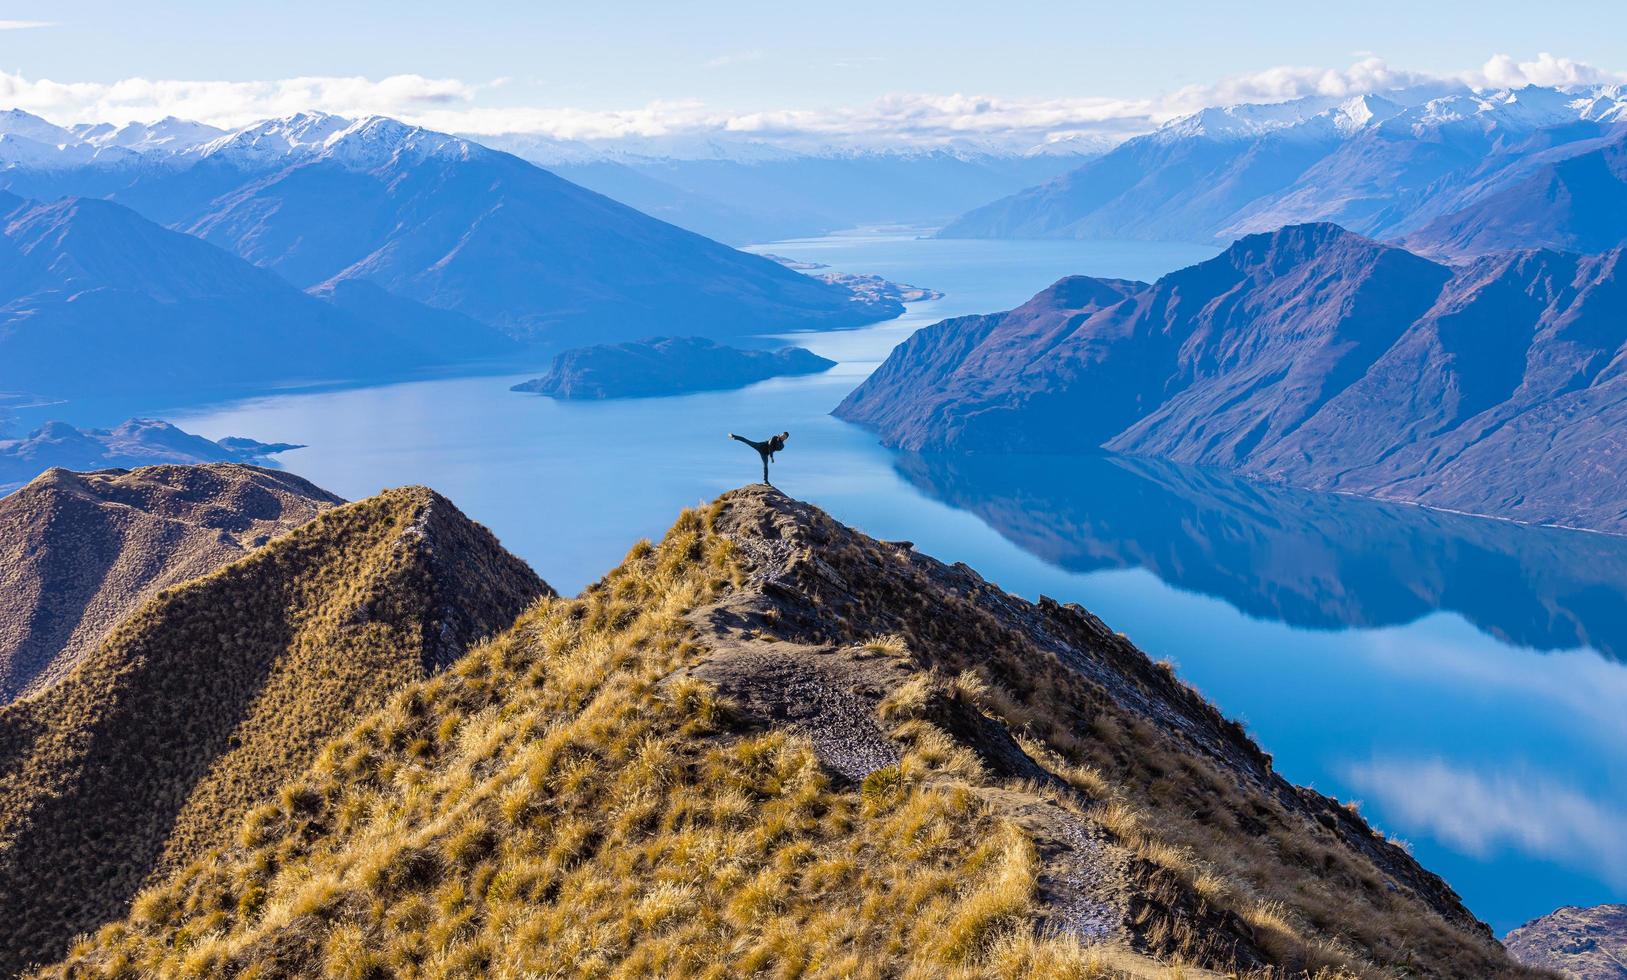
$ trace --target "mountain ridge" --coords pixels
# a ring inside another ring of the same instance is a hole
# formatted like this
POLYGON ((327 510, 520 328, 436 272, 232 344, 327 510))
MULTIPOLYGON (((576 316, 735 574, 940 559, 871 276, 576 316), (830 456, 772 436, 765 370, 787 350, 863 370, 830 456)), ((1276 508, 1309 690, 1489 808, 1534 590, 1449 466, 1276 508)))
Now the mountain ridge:
POLYGON ((0 911, 0 969, 8 974, 60 955, 72 937, 124 913, 141 886, 224 844, 246 810, 312 761, 328 733, 382 704, 398 687, 435 672, 550 589, 485 531, 430 490, 407 488, 331 509, 233 563, 157 593, 53 685, 0 709, 0 838, 0 911))
POLYGON ((1346 491, 1540 523, 1627 531, 1627 510, 1615 494, 1616 478, 1579 480, 1577 473, 1615 473, 1627 460, 1614 446, 1613 421, 1622 410, 1626 309, 1620 251, 1592 258, 1538 250, 1494 256, 1455 269, 1324 222, 1245 237, 1215 258, 1146 284, 1067 279, 1009 313, 945 321, 915 334, 835 410, 836 416, 875 427, 889 446, 918 451, 1115 452, 1232 468, 1243 475, 1318 490, 1346 491))
POLYGON ((127 918, 78 943, 44 977, 121 967, 284 976, 412 970, 432 958, 478 972, 549 972, 570 967, 664 973, 719 966, 742 972, 796 968, 969 975, 1166 975, 1170 962, 1223 971, 1341 971, 1363 977, 1405 967, 1433 977, 1525 976, 1443 883, 1337 802, 1286 783, 1239 727, 1083 609, 1003 594, 963 565, 945 566, 901 544, 875 541, 768 487, 747 487, 682 516, 661 543, 636 545, 623 565, 574 600, 548 599, 438 677, 413 686, 325 749, 315 765, 245 819, 238 842, 141 895, 127 918))
POLYGON ((235 560, 344 501, 295 476, 238 464, 163 467, 79 474, 55 467, 0 501, 0 593, 6 597, 0 609, 0 704, 60 679, 103 641, 116 624, 158 593, 235 560))
POLYGON ((939 231, 939 237, 1143 239, 1222 242, 1286 225, 1327 221, 1437 255, 1461 257, 1514 248, 1559 245, 1573 250, 1599 251, 1627 243, 1627 224, 1619 218, 1624 176, 1618 168, 1591 162, 1600 146, 1619 142, 1627 122, 1627 100, 1617 86, 1585 86, 1567 90, 1529 86, 1522 89, 1441 91, 1437 88, 1403 89, 1344 101, 1322 97, 1203 110, 1126 143, 1066 174, 968 212, 939 231), (1559 186, 1575 202, 1556 212, 1546 209, 1559 186))
POLYGON ((352 278, 368 281, 399 299, 466 316, 523 341, 627 340, 678 327, 718 337, 816 327, 851 327, 900 315, 901 305, 862 296, 839 285, 814 280, 634 210, 502 151, 381 116, 352 120, 320 113, 302 113, 218 135, 171 126, 172 139, 140 151, 77 142, 96 151, 118 148, 124 157, 97 162, 65 157, 48 167, 17 161, 0 172, 0 184, 29 198, 106 197, 159 224, 192 235, 308 289, 352 278))

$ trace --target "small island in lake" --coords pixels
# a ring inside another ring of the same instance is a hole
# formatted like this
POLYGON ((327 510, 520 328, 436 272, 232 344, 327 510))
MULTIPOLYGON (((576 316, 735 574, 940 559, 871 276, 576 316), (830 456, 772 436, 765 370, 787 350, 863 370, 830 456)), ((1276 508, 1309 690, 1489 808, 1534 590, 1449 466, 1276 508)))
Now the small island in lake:
POLYGON ((537 393, 560 399, 598 399, 652 397, 737 388, 774 377, 814 374, 830 369, 836 362, 819 356, 804 348, 790 347, 774 351, 737 349, 701 337, 661 338, 575 348, 558 353, 546 375, 514 386, 513 391, 537 393))
POLYGON ((763 257, 776 262, 787 268, 807 273, 824 282, 849 289, 865 300, 876 303, 894 302, 905 303, 942 299, 944 294, 939 290, 890 281, 880 276, 869 274, 838 272, 823 272, 815 274, 815 270, 830 269, 826 264, 790 258, 771 253, 759 253, 763 257))

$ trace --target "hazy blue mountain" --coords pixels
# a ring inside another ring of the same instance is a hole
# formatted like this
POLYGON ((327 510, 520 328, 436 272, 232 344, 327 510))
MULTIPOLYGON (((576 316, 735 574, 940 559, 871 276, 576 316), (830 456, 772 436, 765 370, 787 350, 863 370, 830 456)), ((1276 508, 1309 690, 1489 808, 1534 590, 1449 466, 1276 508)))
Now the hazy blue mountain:
POLYGON ((9 493, 52 467, 83 471, 156 465, 260 461, 271 455, 303 447, 285 443, 266 443, 235 437, 215 441, 187 432, 165 421, 153 419, 131 419, 111 429, 78 428, 58 420, 44 424, 26 436, 14 439, 0 439, 0 493, 9 493))
POLYGON ((897 303, 876 303, 652 218, 512 156, 465 140, 376 117, 357 122, 308 112, 197 142, 209 133, 169 126, 168 139, 128 139, 135 148, 85 140, 56 147, 30 140, 30 155, 7 159, 0 143, 0 185, 40 199, 64 194, 111 198, 166 226, 195 235, 306 288, 344 279, 364 279, 397 296, 473 318, 519 338, 555 341, 635 337, 670 329, 721 336, 800 328, 855 326, 901 313, 897 303))
POLYGON ((598 161, 543 163, 556 173, 665 220, 727 242, 741 244, 813 236, 852 228, 886 226, 938 227, 970 208, 1072 169, 1084 157, 1072 154, 1005 154, 940 150, 908 153, 868 152, 801 154, 765 159, 638 157, 598 161))
POLYGON ((1627 284, 1620 250, 1595 258, 1543 251, 1501 254, 1455 269, 1324 223, 1244 237, 1219 256, 1148 284, 1077 277, 1063 280, 1011 312, 943 321, 912 336, 835 411, 840 417, 874 426, 888 444, 905 449, 995 452, 1118 452, 1235 469, 1247 475, 1314 489, 1350 491, 1538 522, 1627 531, 1627 441, 1627 284))
POLYGON ((1627 97, 1614 87, 1569 90, 1538 88, 1484 92, 1415 89, 1338 101, 1317 97, 1280 104, 1208 109, 1132 140, 1066 174, 971 211, 941 230, 943 237, 1110 238, 1221 241, 1294 223, 1326 220, 1375 237, 1402 239, 1443 254, 1478 254, 1497 249, 1552 246, 1598 251, 1627 242, 1627 210, 1622 209, 1622 167, 1595 156, 1627 130, 1627 97))
POLYGON ((515 391, 532 392, 565 399, 593 399, 666 396, 694 392, 738 388, 774 377, 821 373, 837 363, 796 346, 775 350, 746 350, 721 345, 701 337, 662 338, 570 349, 556 355, 547 375, 512 387, 515 391))
POLYGON ((1627 127, 1621 134, 1600 148, 1542 165, 1459 210, 1437 218, 1407 237, 1409 247, 1449 256, 1486 254, 1518 242, 1521 247, 1549 248, 1580 252, 1604 252, 1627 243, 1627 127))
MULTIPOLYGON (((64 199, 45 205, 0 194, 0 390, 47 398, 134 395, 167 399, 239 394, 287 382, 383 378, 442 362, 450 345, 423 346, 417 324, 355 317, 296 289, 281 278, 194 237, 165 229, 119 205, 101 200, 64 199)), ((489 353, 489 346, 477 344, 477 354, 489 353)))

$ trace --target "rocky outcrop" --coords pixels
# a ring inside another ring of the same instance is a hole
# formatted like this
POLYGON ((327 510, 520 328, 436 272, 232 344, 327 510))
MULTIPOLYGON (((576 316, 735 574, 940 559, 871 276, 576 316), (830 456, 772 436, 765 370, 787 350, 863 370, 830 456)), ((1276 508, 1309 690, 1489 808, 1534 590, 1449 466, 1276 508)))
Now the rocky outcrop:
POLYGON ((1627 531, 1627 501, 1618 490, 1627 476, 1627 280, 1622 251, 1590 257, 1543 251, 1501 254, 1456 269, 1322 223, 1243 238, 1216 258, 1147 283, 1068 278, 1007 313, 945 321, 915 334, 835 410, 839 417, 876 427, 887 444, 904 449, 1074 453, 1107 450, 1234 469, 1244 475, 1314 489, 1359 493, 1532 522, 1627 531))
POLYGON ((722 345, 701 337, 659 338, 641 341, 570 349, 556 355, 547 375, 512 387, 514 391, 536 393, 563 399, 601 399, 669 396, 693 392, 738 388, 774 377, 813 374, 827 370, 837 363, 802 348, 790 347, 773 351, 740 349, 722 345))
POLYGON ((1564 907, 1513 930, 1504 939, 1505 945, 1516 959, 1531 966, 1551 969, 1572 980, 1620 980, 1627 977, 1627 905, 1613 904, 1587 908, 1564 907))

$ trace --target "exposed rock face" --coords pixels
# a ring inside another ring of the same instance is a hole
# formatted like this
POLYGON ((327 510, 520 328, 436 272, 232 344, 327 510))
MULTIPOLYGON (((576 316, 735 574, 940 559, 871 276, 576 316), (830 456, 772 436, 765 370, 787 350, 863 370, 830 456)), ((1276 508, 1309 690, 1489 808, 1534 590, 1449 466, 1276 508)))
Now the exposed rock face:
POLYGON ((703 337, 657 338, 633 342, 570 349, 555 356, 547 375, 513 386, 514 391, 536 393, 556 398, 593 400, 615 398, 656 397, 737 388, 775 377, 814 374, 827 370, 837 363, 802 348, 790 347, 773 351, 740 349, 718 344, 703 337))
POLYGON ((332 509, 229 566, 161 592, 126 619, 64 676, 35 695, 0 708, 0 919, 0 974, 60 956, 69 939, 125 912, 138 889, 204 853, 230 842, 245 812, 311 763, 322 743, 374 710, 403 685, 423 679, 460 655, 470 644, 504 627, 548 587, 447 501, 423 488, 407 488, 332 509))
POLYGON ((181 465, 228 462, 254 462, 301 446, 283 443, 265 443, 233 436, 217 441, 188 433, 169 423, 153 419, 131 419, 112 429, 81 429, 62 422, 50 422, 19 439, 0 439, 0 495, 21 486, 48 469, 59 468, 82 471, 173 464, 181 465))
POLYGON ((112 628, 161 590, 201 576, 235 560, 344 501, 295 476, 247 466, 164 466, 83 474, 55 468, 0 502, 0 705, 58 680, 103 642, 112 628))
POLYGON ((1089 452, 1101 449, 1232 468, 1246 475, 1316 489, 1356 492, 1535 522, 1627 531, 1627 503, 1619 489, 1627 475, 1627 278, 1622 251, 1591 257, 1539 251, 1496 255, 1455 269, 1322 223, 1245 237, 1214 259, 1171 274, 1151 285, 1071 277, 1007 313, 945 321, 915 334, 835 410, 839 417, 875 426, 890 446, 921 451, 1089 452))
POLYGON ((1620 980, 1627 977, 1627 905, 1613 904, 1588 908, 1564 907, 1513 930, 1504 938, 1505 945, 1516 959, 1531 966, 1552 969, 1573 980, 1620 980))

